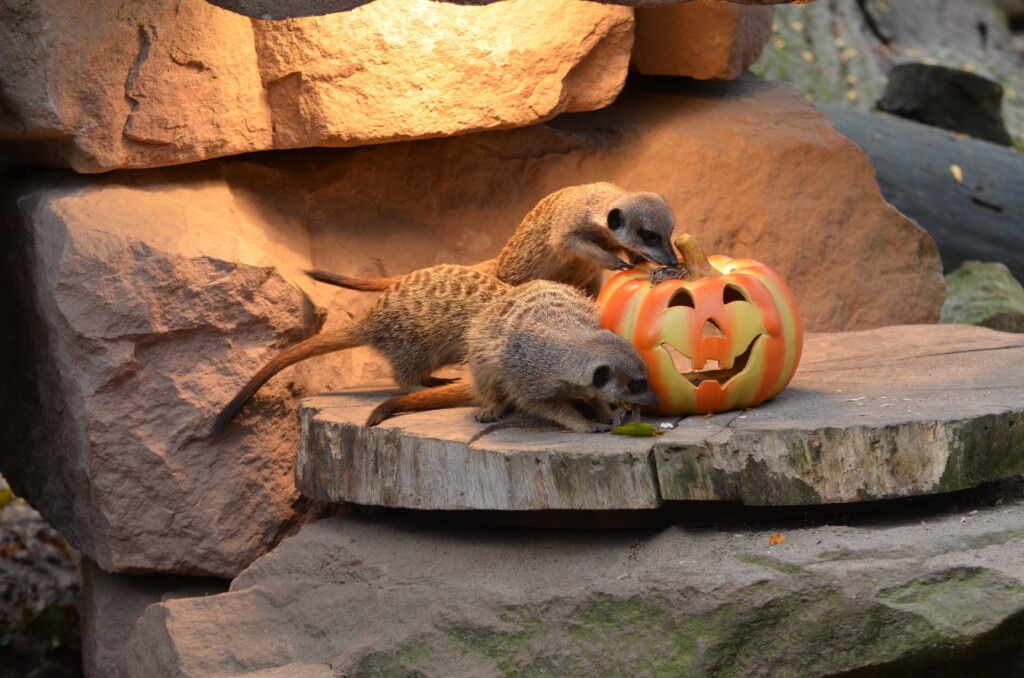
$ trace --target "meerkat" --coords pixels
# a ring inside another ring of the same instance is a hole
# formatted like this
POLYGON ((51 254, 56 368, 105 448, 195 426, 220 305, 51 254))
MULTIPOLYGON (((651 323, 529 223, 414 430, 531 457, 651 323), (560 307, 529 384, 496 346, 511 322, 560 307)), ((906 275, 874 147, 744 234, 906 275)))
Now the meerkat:
MULTIPOLYGON (((544 198, 523 219, 497 258, 476 264, 473 268, 495 276, 504 282, 517 285, 533 280, 548 280, 574 285, 595 296, 600 289, 603 270, 620 270, 645 259, 664 266, 677 266, 678 258, 671 244, 674 220, 671 210, 659 194, 647 192, 631 192, 610 183, 603 182, 563 188, 544 198)), ((402 276, 371 279, 362 279, 315 270, 305 272, 318 281, 363 291, 380 291, 396 283, 402 276)))
POLYGON ((618 334, 601 328, 594 301, 574 287, 546 281, 534 281, 513 288, 502 297, 489 303, 470 322, 467 334, 468 362, 472 377, 470 381, 453 383, 390 399, 375 408, 365 424, 371 427, 398 413, 474 405, 482 406, 475 416, 477 422, 494 422, 513 409, 539 415, 575 432, 604 432, 612 429, 612 404, 656 406, 659 400, 649 384, 647 367, 635 348, 618 334), (569 403, 574 400, 588 400, 600 421, 588 420, 569 403))
POLYGON ((432 377, 431 373, 443 366, 462 362, 466 356, 466 330, 472 317, 490 302, 504 295, 511 287, 491 276, 463 266, 442 265, 416 271, 403 277, 384 292, 364 314, 342 328, 321 333, 283 351, 259 370, 218 415, 212 430, 214 436, 219 435, 263 384, 284 368, 311 357, 358 346, 368 346, 377 350, 390 362, 394 379, 401 388, 408 391, 444 384, 452 381, 432 377))

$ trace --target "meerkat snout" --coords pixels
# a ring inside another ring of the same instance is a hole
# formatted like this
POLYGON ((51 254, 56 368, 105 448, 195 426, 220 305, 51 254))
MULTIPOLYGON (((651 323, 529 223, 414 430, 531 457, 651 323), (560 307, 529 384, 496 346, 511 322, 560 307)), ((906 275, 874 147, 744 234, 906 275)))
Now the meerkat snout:
POLYGON ((654 193, 627 193, 616 201, 607 214, 606 220, 608 227, 625 250, 631 264, 635 264, 645 259, 663 266, 678 266, 678 257, 672 245, 671 240, 674 228, 674 219, 671 211, 661 196, 654 193))
POLYGON ((596 355, 601 355, 602 360, 591 367, 591 385, 595 391, 591 396, 609 403, 623 403, 640 406, 653 407, 659 404, 660 400, 651 387, 648 380, 648 368, 633 346, 621 337, 608 330, 602 330, 590 350, 596 355))

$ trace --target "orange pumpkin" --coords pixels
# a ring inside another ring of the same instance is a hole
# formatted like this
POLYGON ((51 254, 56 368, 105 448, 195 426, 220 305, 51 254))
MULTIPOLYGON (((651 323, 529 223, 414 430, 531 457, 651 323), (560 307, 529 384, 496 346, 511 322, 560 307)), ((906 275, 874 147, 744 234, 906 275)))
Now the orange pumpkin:
POLYGON ((661 400, 657 412, 675 415, 718 412, 756 405, 781 393, 796 371, 802 349, 802 324, 793 294, 781 278, 759 261, 714 255, 708 259, 692 236, 685 235, 673 241, 681 256, 681 265, 675 269, 658 269, 648 263, 620 272, 609 280, 598 297, 602 325, 629 340, 638 350, 649 368, 651 385, 661 400))

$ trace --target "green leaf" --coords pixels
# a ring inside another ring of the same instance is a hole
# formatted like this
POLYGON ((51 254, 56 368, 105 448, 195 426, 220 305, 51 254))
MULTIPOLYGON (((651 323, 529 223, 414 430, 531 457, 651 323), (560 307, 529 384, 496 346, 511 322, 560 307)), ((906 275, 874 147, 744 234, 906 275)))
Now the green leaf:
POLYGON ((612 430, 613 434, 634 436, 643 437, 657 436, 664 435, 665 431, 655 428, 652 424, 637 422, 633 422, 617 427, 612 430))

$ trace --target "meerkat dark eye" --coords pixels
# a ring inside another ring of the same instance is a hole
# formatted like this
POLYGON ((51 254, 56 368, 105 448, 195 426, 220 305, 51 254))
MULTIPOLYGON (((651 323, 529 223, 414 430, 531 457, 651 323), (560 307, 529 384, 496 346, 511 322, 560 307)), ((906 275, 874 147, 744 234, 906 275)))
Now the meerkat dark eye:
POLYGON ((594 387, 601 388, 607 384, 611 376, 611 367, 603 365, 594 370, 592 381, 594 387))
POLYGON ((646 229, 640 229, 638 235, 647 247, 658 247, 661 243, 661 238, 655 233, 646 229))
POLYGON ((631 381, 628 385, 628 389, 630 394, 637 394, 642 393, 650 389, 647 380, 641 379, 631 381))
POLYGON ((622 213, 618 208, 616 208, 609 211, 607 219, 609 228, 614 231, 620 230, 624 224, 622 213))

